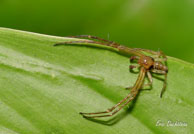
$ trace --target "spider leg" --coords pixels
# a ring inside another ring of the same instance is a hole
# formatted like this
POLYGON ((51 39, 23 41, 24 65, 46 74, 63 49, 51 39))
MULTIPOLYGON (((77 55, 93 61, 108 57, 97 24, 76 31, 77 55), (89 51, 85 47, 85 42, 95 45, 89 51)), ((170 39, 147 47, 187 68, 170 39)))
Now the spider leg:
POLYGON ((67 44, 78 44, 81 43, 79 44, 84 43, 93 43, 98 44, 107 45, 101 42, 94 41, 90 40, 80 40, 78 41, 72 41, 60 42, 53 45, 53 46, 57 46, 67 44))
POLYGON ((119 44, 112 41, 107 40, 96 36, 88 35, 79 35, 77 36, 71 36, 69 37, 78 38, 83 38, 94 39, 100 41, 102 41, 109 44, 115 43, 113 44, 119 44))
MULTIPOLYGON (((148 71, 147 70, 147 74, 149 82, 149 83, 143 85, 142 88, 146 87, 147 86, 151 86, 153 82, 152 76, 150 72, 148 71)), ((134 87, 127 87, 126 90, 133 88, 134 87)))
POLYGON ((80 38, 93 39, 95 40, 90 40, 74 41, 70 41, 60 42, 53 45, 56 46, 66 44, 74 44, 89 43, 102 45, 111 47, 116 48, 118 52, 123 53, 128 55, 129 53, 130 55, 133 54, 140 56, 143 55, 134 49, 130 48, 129 48, 118 43, 111 41, 100 38, 95 36, 87 35, 81 35, 77 36, 71 36, 69 37, 76 38, 80 38))
POLYGON ((141 57, 137 56, 131 56, 130 58, 130 62, 134 62, 132 61, 137 60, 141 57))
MULTIPOLYGON (((130 58, 130 62, 134 62, 132 61, 137 60, 141 57, 137 56, 131 56, 130 58)), ((140 67, 139 63, 138 65, 130 65, 129 68, 131 70, 135 68, 139 68, 140 67)))
POLYGON ((159 58, 157 57, 153 59, 156 61, 165 62, 167 61, 167 58, 159 58))
POLYGON ((130 86, 125 88, 127 90, 129 90, 133 88, 133 86, 130 86))
POLYGON ((167 74, 166 72, 165 77, 163 87, 160 94, 160 98, 162 98, 162 96, 166 88, 167 82, 167 74))
POLYGON ((113 41, 107 40, 96 36, 88 35, 79 35, 77 36, 69 36, 75 38, 80 38, 93 39, 98 41, 99 43, 97 44, 100 44, 112 47, 120 49, 126 48, 124 46, 120 46, 122 45, 113 41))
POLYGON ((157 52, 152 50, 139 48, 133 48, 136 50, 147 52, 154 55, 160 55, 160 53, 161 51, 158 52, 157 50, 157 52))
POLYGON ((129 65, 129 69, 131 70, 135 68, 139 68, 141 66, 139 65, 129 65))
MULTIPOLYGON (((129 68, 131 72, 134 68, 139 68, 140 67, 139 63, 138 65, 129 65, 129 68)), ((127 90, 133 88, 133 86, 129 86, 129 87, 124 88, 127 90)))
MULTIPOLYGON (((158 53, 155 57, 153 56, 156 61, 166 62, 165 63, 166 65, 167 57, 161 50, 156 53, 158 53)), ((150 51, 152 51, 151 49, 150 51)), ((153 50, 153 52, 154 52, 154 51, 153 50)))
POLYGON ((53 45, 53 46, 57 46, 67 44, 76 44, 87 43, 98 44, 111 47, 116 48, 119 52, 120 50, 120 49, 124 48, 122 47, 118 44, 114 42, 109 43, 111 42, 105 43, 107 42, 102 42, 91 40, 80 40, 78 41, 70 41, 60 42, 53 45))
POLYGON ((84 114, 90 115, 95 114, 110 113, 111 112, 120 105, 128 99, 131 95, 132 94, 128 94, 125 98, 111 108, 106 110, 106 111, 99 112, 91 113, 83 113, 81 112, 79 113, 83 115, 84 114))
MULTIPOLYGON (((134 69, 135 68, 139 68, 140 67, 139 63, 138 65, 130 65, 129 67, 130 71, 134 69)), ((134 88, 133 87, 133 86, 129 86, 129 87, 124 88, 127 90, 134 88)))
MULTIPOLYGON (((91 113, 84 113, 80 112, 80 114, 82 114, 85 118, 86 116, 86 115, 91 115, 100 114, 109 113, 113 111, 113 110, 119 106, 129 98, 130 98, 131 94, 128 94, 126 97, 114 106, 111 108, 106 110, 106 111, 91 113)), ((93 116, 87 116, 88 117, 95 117, 93 116)), ((104 116, 103 115, 103 117, 104 117, 104 116)))
POLYGON ((163 87, 160 94, 160 98, 162 98, 162 95, 166 88, 167 82, 167 72, 166 71, 153 69, 154 70, 150 70, 154 73, 156 73, 165 75, 163 87))
POLYGON ((167 74, 167 72, 162 70, 152 69, 151 72, 159 74, 165 74, 163 75, 167 74))
POLYGON ((155 58, 153 59, 160 59, 161 55, 163 58, 162 57, 163 60, 161 61, 166 61, 167 59, 166 55, 160 50, 161 51, 155 51, 147 49, 137 48, 133 48, 136 50, 147 52, 156 56, 152 56, 155 58))
POLYGON ((152 76, 150 72, 148 71, 147 70, 147 74, 149 82, 149 83, 143 85, 142 88, 146 86, 151 86, 153 82, 152 76))
MULTIPOLYGON (((140 57, 138 56, 131 56, 130 58, 130 62, 133 62, 135 60, 139 60, 140 57)), ((135 65, 137 66, 133 65, 130 65, 129 68, 131 70, 135 68, 137 68, 141 66, 139 65, 135 65)))
POLYGON ((118 107, 120 108, 111 113, 106 115, 101 115, 93 116, 89 116, 83 115, 83 117, 88 118, 93 118, 106 117, 112 116, 118 112, 126 105, 135 98, 135 97, 139 91, 138 89, 137 92, 130 98, 129 99, 129 100, 122 105, 120 106, 122 107, 118 107))
POLYGON ((115 114, 119 111, 126 105, 135 98, 139 91, 139 90, 141 87, 143 83, 143 81, 145 77, 145 72, 146 72, 145 68, 142 67, 139 74, 138 79, 137 79, 135 84, 132 90, 131 89, 131 93, 126 96, 128 97, 126 97, 117 104, 110 109, 109 109, 106 111, 94 113, 79 113, 83 115, 83 117, 88 118, 92 118, 107 117, 111 116, 115 114), (97 115, 99 114, 103 114, 105 113, 109 113, 111 114, 101 115, 97 115), (121 106, 117 109, 116 108, 119 106, 121 106), (115 108, 116 110, 114 111, 113 111, 115 108), (121 103, 126 102, 123 104, 121 103), (92 115, 94 116, 89 116, 92 115))

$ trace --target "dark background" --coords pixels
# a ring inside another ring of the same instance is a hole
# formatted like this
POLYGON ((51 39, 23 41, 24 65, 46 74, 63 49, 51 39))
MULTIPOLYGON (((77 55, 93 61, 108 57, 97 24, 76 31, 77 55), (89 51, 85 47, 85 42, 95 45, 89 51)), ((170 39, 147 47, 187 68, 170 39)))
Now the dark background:
POLYGON ((179 58, 190 62, 194 62, 194 0, 118 0, 43 0, 35 0, 31 1, 23 0, 0 0, 0 27, 4 27, 52 35, 63 36, 88 34, 98 36, 115 41, 130 47, 153 49, 157 51, 158 49, 164 51, 167 55, 179 58))

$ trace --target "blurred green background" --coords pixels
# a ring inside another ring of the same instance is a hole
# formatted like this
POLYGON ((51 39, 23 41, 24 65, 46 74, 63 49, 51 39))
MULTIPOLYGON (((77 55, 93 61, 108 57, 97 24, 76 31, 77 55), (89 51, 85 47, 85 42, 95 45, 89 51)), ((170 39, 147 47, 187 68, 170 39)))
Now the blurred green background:
POLYGON ((112 40, 131 47, 144 48, 155 50, 159 49, 165 52, 167 55, 179 58, 190 62, 194 62, 194 1, 192 0, 124 0, 120 1, 116 0, 57 0, 53 1, 49 0, 35 0, 31 1, 23 0, 0 0, 0 27, 4 27, 53 35, 62 36, 89 34, 112 40))

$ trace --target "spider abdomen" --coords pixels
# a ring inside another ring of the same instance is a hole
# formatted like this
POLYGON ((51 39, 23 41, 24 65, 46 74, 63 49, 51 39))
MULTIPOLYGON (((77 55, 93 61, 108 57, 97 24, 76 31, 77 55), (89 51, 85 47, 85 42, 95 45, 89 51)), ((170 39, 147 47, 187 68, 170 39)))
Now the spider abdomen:
POLYGON ((153 67, 154 69, 161 70, 167 72, 168 72, 168 68, 160 62, 159 61, 155 61, 153 67))

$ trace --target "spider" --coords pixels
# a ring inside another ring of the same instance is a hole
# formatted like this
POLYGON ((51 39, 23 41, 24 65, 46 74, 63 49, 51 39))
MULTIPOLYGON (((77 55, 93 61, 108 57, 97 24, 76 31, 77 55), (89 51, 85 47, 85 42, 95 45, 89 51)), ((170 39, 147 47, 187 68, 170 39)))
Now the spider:
POLYGON ((166 65, 167 58, 165 54, 161 51, 156 52, 151 50, 138 48, 130 48, 119 44, 115 42, 103 39, 95 36, 87 35, 81 35, 77 36, 70 36, 73 38, 83 38, 92 39, 90 40, 86 40, 72 41, 60 42, 53 45, 56 46, 67 44, 85 44, 86 42, 86 45, 91 44, 95 44, 107 46, 114 48, 120 53, 124 53, 128 55, 133 55, 130 57, 130 61, 137 61, 137 65, 130 65, 129 67, 131 71, 135 68, 139 68, 139 74, 137 79, 135 83, 132 87, 128 87, 125 89, 131 89, 131 92, 123 99, 111 108, 107 109, 106 111, 90 113, 86 113, 80 112, 81 115, 86 118, 90 118, 109 117, 114 115, 118 112, 126 105, 136 97, 139 92, 139 90, 145 86, 151 86, 153 81, 152 78, 152 73, 154 73, 161 74, 165 76, 163 87, 161 91, 160 96, 161 98, 166 86, 168 69, 166 65), (144 83, 144 79, 146 75, 147 75, 149 82, 146 84, 142 84, 144 83), (149 56, 144 53, 147 53, 153 56, 149 56))

